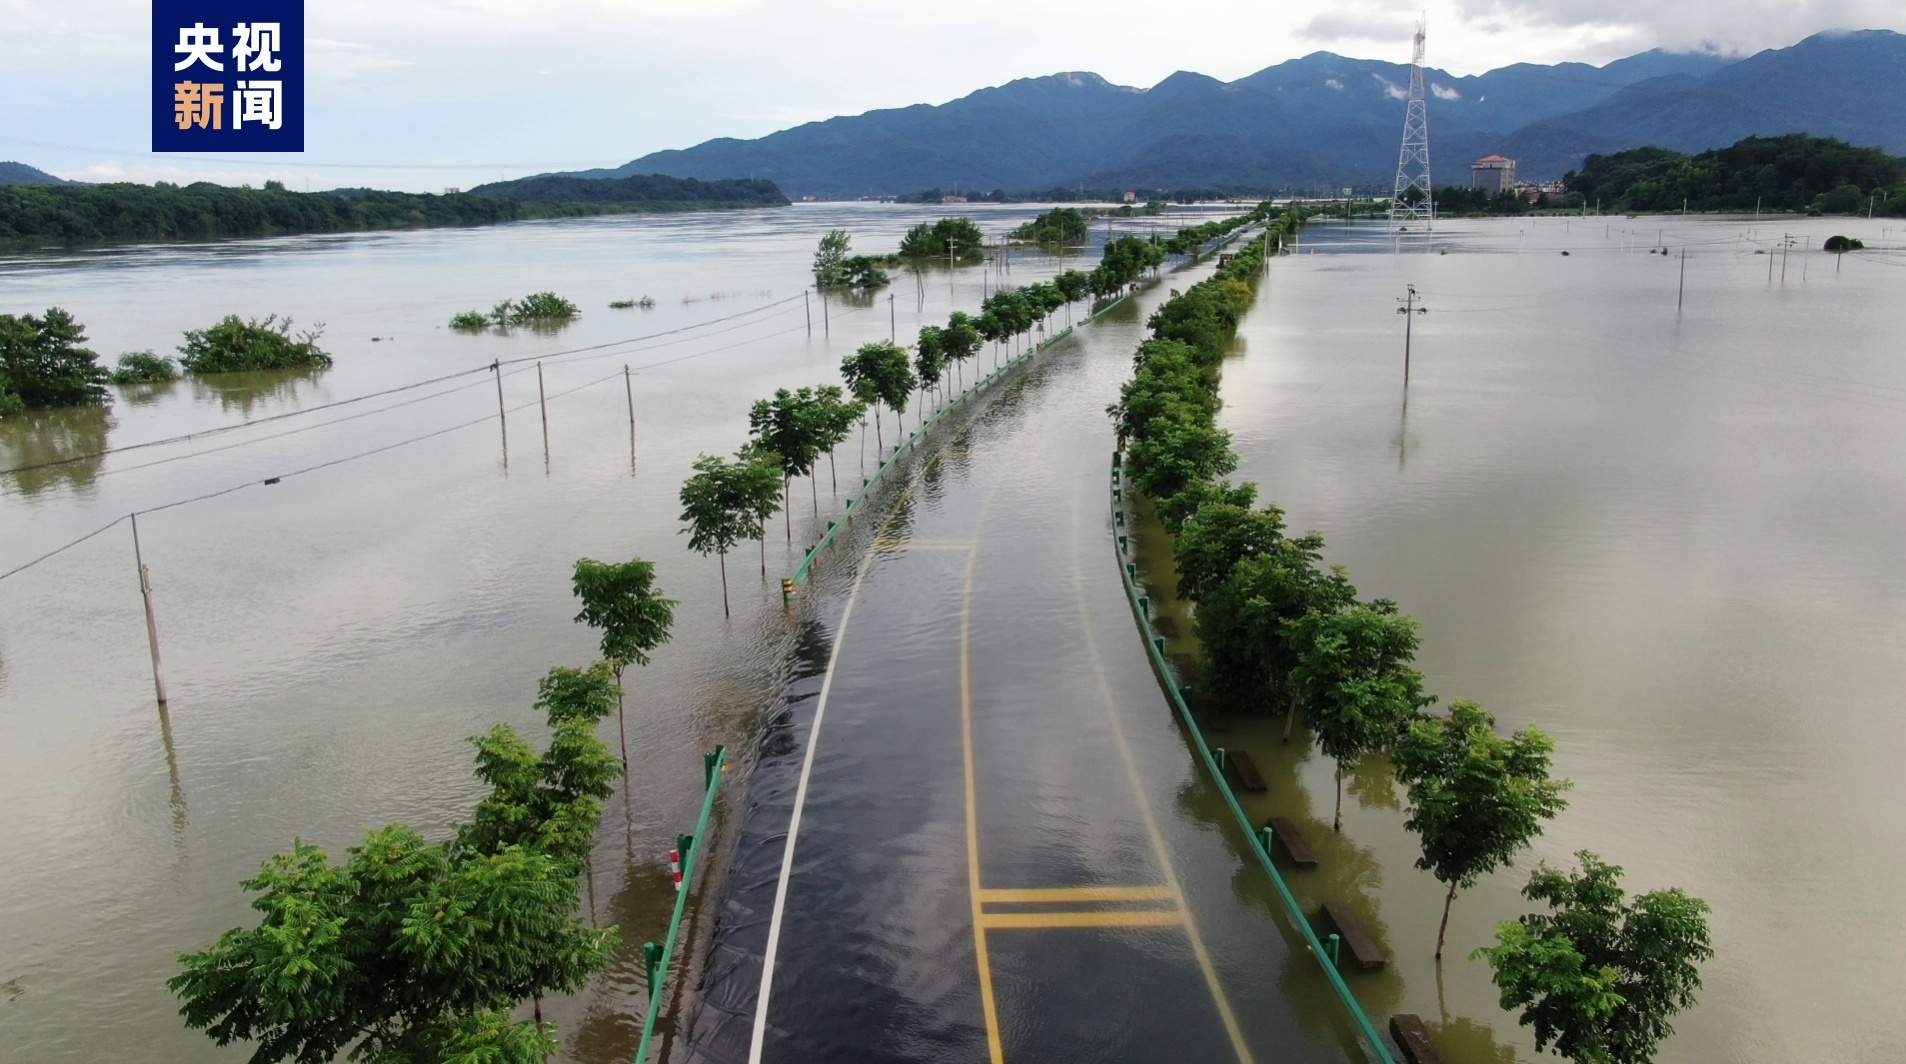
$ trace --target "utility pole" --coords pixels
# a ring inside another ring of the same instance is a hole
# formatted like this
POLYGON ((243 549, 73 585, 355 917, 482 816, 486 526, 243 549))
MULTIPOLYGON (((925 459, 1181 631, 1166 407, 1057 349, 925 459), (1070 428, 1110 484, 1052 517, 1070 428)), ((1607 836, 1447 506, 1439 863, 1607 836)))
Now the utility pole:
POLYGON ((1787 234, 1783 234, 1781 250, 1781 265, 1780 275, 1781 283, 1784 287, 1787 264, 1788 249, 1791 244, 1791 237, 1787 234))
POLYGON ((1421 222, 1425 230, 1433 228, 1434 212, 1433 192, 1430 174, 1429 142, 1423 68, 1425 49, 1426 24, 1419 22, 1413 40, 1413 52, 1410 81, 1398 163, 1389 210, 1388 225, 1393 232, 1408 228, 1411 223, 1421 222))
POLYGON ((895 308, 895 302, 894 295, 890 292, 889 300, 890 306, 890 342, 897 343, 897 312, 895 308))
POLYGON ((506 411, 501 383, 500 360, 494 360, 491 369, 495 375, 499 412, 499 423, 501 431, 503 461, 506 468, 508 455, 507 444, 507 430, 506 411))
POLYGON ((1680 252, 1680 277, 1677 301, 1677 314, 1681 311, 1684 303, 1685 285, 1686 251, 1685 246, 1680 252))
POLYGON ((809 290, 804 287, 803 292, 804 311, 806 323, 806 334, 811 337, 811 306, 809 298, 809 290))
POLYGON ((135 549, 135 559, 143 602, 156 697, 160 707, 165 707, 168 700, 163 674, 153 601, 153 590, 149 569, 143 561, 135 511, 130 516, 132 532, 135 549))
POLYGON ((1417 306, 1418 294, 1413 284, 1406 284, 1406 299, 1398 301, 1405 305, 1397 308, 1396 312, 1406 317, 1406 332, 1404 374, 1404 382, 1406 389, 1409 382, 1413 317, 1417 314, 1427 313, 1427 307, 1417 306))
POLYGON ((542 363, 539 359, 537 365, 539 400, 539 408, 541 415, 542 436, 545 453, 546 473, 550 462, 550 454, 545 389, 542 363))
POLYGON ((633 407, 633 399, 630 367, 626 363, 624 368, 625 382, 625 393, 627 397, 629 422, 629 430, 631 465, 633 471, 636 455, 635 445, 636 437, 636 430, 635 413, 633 407))

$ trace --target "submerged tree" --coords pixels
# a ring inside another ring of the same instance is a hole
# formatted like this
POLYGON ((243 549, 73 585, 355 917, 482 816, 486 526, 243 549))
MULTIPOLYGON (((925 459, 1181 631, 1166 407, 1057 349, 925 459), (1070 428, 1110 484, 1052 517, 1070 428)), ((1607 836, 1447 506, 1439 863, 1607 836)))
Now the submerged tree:
POLYGON ((1581 1064, 1648 1064, 1672 1030, 1673 1015, 1693 1005, 1702 983, 1698 965, 1712 957, 1707 921, 1709 905, 1675 887, 1627 898, 1621 886, 1622 871, 1585 850, 1577 852, 1581 873, 1564 873, 1542 865, 1522 892, 1529 899, 1547 904, 1549 912, 1528 914, 1498 926, 1496 945, 1474 951, 1490 964, 1504 1010, 1520 1010, 1520 1024, 1533 1027, 1537 1045, 1581 1064))
POLYGON ((637 558, 623 563, 607 563, 585 558, 576 561, 572 590, 582 606, 574 621, 586 624, 600 632, 600 648, 613 673, 616 684, 618 725, 623 763, 628 765, 622 679, 628 664, 647 665, 651 651, 668 641, 676 602, 661 595, 655 584, 653 563, 637 558))
POLYGON ((243 883, 261 917, 257 927, 230 929, 204 951, 180 955, 181 973, 168 980, 188 1027, 204 1030, 216 1043, 254 1042, 252 1061, 491 1061, 500 1064, 535 1064, 556 1047, 552 1024, 512 1021, 507 1013, 521 1001, 577 991, 606 963, 619 938, 615 929, 592 930, 576 919, 578 874, 615 771, 615 759, 593 733, 613 700, 614 680, 605 664, 587 670, 557 669, 544 679, 538 694, 553 736, 541 755, 503 724, 477 739, 476 775, 491 788, 469 822, 448 841, 434 845, 401 823, 371 831, 342 864, 332 864, 321 849, 298 841, 243 883))
POLYGON ((1458 890, 1470 887, 1483 875, 1509 862, 1541 833, 1544 823, 1567 807, 1562 795, 1570 781, 1550 777, 1552 742, 1537 728, 1524 729, 1506 738, 1496 733, 1494 719, 1474 701, 1453 701, 1448 719, 1429 717, 1413 722, 1396 744, 1392 755, 1397 779, 1408 786, 1409 811, 1405 826, 1418 835, 1422 852, 1415 865, 1430 872, 1448 887, 1434 957, 1441 959, 1450 910, 1458 890))
POLYGON ((752 522, 749 536, 761 542, 761 575, 766 576, 765 551, 765 526, 774 513, 781 509, 783 490, 780 457, 751 443, 737 450, 736 461, 743 471, 738 476, 738 487, 752 522))
POLYGON ((1290 679, 1304 705, 1320 750, 1335 761, 1336 795, 1333 830, 1341 830, 1342 781, 1347 766, 1393 744, 1416 712, 1430 701, 1423 692, 1421 675, 1410 665, 1418 644, 1417 625, 1385 599, 1329 611, 1313 610, 1287 626, 1287 637, 1297 652, 1290 679))
POLYGON ((750 410, 750 430, 760 450, 775 455, 780 461, 783 486, 783 505, 787 538, 791 545, 791 514, 787 514, 791 478, 812 473, 831 428, 817 406, 813 389, 804 387, 796 391, 780 388, 771 399, 757 401, 750 410))
POLYGON ((718 456, 701 455, 693 466, 695 472, 683 485, 679 496, 683 507, 680 519, 689 526, 681 531, 688 535, 690 548, 705 556, 711 552, 718 555, 725 616, 730 612, 725 567, 725 553, 756 530, 759 524, 746 486, 751 471, 746 462, 729 462, 718 456))
POLYGON ((31 408, 103 405, 111 400, 106 389, 109 371, 98 365, 97 354, 83 345, 87 339, 83 328, 64 308, 52 307, 41 316, 0 314, 0 404, 31 408), (9 396, 17 400, 17 405, 5 402, 9 396))
POLYGON ((845 230, 835 229, 825 233, 819 242, 813 261, 813 271, 816 287, 823 291, 844 286, 848 280, 847 261, 851 238, 845 230))

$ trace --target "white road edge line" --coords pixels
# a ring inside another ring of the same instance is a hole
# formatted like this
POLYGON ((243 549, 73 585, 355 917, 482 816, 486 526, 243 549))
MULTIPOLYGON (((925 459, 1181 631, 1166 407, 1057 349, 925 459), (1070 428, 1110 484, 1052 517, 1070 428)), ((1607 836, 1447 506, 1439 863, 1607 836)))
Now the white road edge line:
POLYGON ((788 829, 763 960, 763 966, 748 1057, 749 1064, 759 1064, 762 1060, 770 996, 786 900, 800 824, 820 732, 849 622, 867 573, 877 553, 871 548, 863 557, 833 642, 814 718, 810 728, 788 829))

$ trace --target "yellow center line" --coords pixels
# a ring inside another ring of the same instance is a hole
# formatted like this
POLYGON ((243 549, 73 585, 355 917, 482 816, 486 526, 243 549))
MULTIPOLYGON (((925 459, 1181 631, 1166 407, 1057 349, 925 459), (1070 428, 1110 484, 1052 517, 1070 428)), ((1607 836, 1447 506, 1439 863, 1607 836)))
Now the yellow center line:
MULTIPOLYGON (((1003 1064, 1004 1059, 981 902, 982 898, 972 724, 971 647, 972 600, 978 550, 969 551, 964 587, 960 633, 960 690, 968 880, 983 1015, 991 1064, 1003 1064)), ((982 506, 982 516, 998 489, 997 485, 982 506)))
POLYGON ((981 903, 1002 903, 1112 902, 1125 901, 1171 900, 1174 896, 1168 887, 1160 885, 1121 886, 1110 885, 1063 888, 988 888, 980 891, 981 903))
MULTIPOLYGON (((1138 805, 1142 820, 1156 859, 1179 908, 1185 913, 1184 925, 1193 953, 1240 1064, 1253 1064, 1254 1060, 1184 896, 1174 865, 1142 785, 1134 757, 1120 722, 1115 699, 1092 629, 1092 618, 1087 604, 1082 566, 1076 563, 1073 567, 1075 597, 1084 644, 1090 656, 1110 731, 1138 805)), ((1076 503, 1073 516, 1074 544, 1078 544, 1083 503, 1076 503)))
POLYGON ((1186 924, 1186 915, 1180 910, 1160 909, 1155 910, 1043 912, 981 914, 981 926, 991 929, 1030 929, 1140 927, 1169 927, 1186 924))

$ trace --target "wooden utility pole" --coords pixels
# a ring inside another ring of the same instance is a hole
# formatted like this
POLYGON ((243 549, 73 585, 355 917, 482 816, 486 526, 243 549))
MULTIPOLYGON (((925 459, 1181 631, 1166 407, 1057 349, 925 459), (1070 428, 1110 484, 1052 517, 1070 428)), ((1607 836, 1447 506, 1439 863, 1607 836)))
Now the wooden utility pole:
POLYGON ((168 701, 163 672, 153 599, 153 590, 149 568, 144 564, 137 523, 137 513, 129 514, 135 550, 135 560, 143 603, 156 698, 160 707, 166 706, 168 701))
POLYGON ((1780 277, 1781 283, 1784 286, 1787 263, 1787 257, 1788 249, 1791 243, 1791 239, 1790 235, 1783 233, 1781 249, 1780 277))
POLYGON ((1677 312, 1680 312, 1684 304, 1685 286, 1686 251, 1685 246, 1680 252, 1680 277, 1677 301, 1677 312))
POLYGON ((890 305, 890 342, 897 343, 897 314, 894 296, 890 291, 889 301, 890 305))
POLYGON ((630 368, 626 363, 624 368, 625 382, 625 393, 627 397, 629 424, 629 438, 632 470, 635 462, 635 443, 636 427, 633 403, 631 373, 630 368))
POLYGON ((543 369, 540 359, 536 364, 538 377, 539 409, 541 417, 542 438, 545 454, 545 463, 547 471, 550 461, 550 453, 545 391, 543 369))
POLYGON ((831 318, 830 318, 828 301, 824 292, 822 292, 821 297, 823 303, 824 319, 824 337, 831 337, 831 318))
POLYGON ((811 304, 809 298, 809 290, 804 287, 803 294, 804 311, 806 322, 806 329, 807 335, 811 336, 811 304))
POLYGON ((507 465, 507 426, 503 392, 501 385, 500 361, 493 361, 491 368, 495 375, 502 443, 503 462, 507 465))

